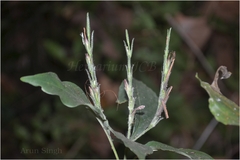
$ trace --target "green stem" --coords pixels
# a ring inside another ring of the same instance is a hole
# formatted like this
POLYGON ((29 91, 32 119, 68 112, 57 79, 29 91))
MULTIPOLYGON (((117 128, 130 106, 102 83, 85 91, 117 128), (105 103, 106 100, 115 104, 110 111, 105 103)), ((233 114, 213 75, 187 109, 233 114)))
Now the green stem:
POLYGON ((87 51, 86 58, 86 60, 88 68, 87 72, 90 83, 90 87, 89 88, 90 92, 90 96, 94 104, 94 107, 98 108, 96 113, 102 119, 97 118, 97 119, 104 131, 107 137, 115 156, 117 160, 119 160, 119 158, 112 140, 110 133, 108 120, 107 120, 105 115, 104 115, 100 100, 100 88, 98 83, 97 80, 95 68, 93 61, 93 33, 94 33, 93 31, 91 35, 91 33, 89 15, 87 12, 87 25, 86 31, 84 28, 84 32, 81 34, 83 43, 87 51))
MULTIPOLYGON (((163 66, 162 76, 160 89, 158 101, 158 110, 156 114, 158 115, 154 116, 158 119, 161 114, 163 110, 163 108, 162 104, 164 99, 165 99, 167 92, 167 88, 169 76, 168 73, 171 69, 169 68, 171 64, 171 63, 168 59, 169 49, 169 45, 171 32, 171 28, 167 30, 166 46, 164 51, 163 66)), ((158 123, 158 120, 156 120, 156 124, 154 126, 158 123)))
MULTIPOLYGON (((166 94, 166 89, 168 81, 166 80, 168 79, 167 74, 169 69, 169 65, 170 65, 168 62, 169 47, 170 37, 171 32, 171 28, 168 30, 167 31, 166 46, 164 51, 164 55, 163 68, 162 75, 161 84, 159 96, 158 107, 160 107, 162 106, 161 102, 164 98, 166 94)), ((161 107, 161 112, 162 112, 162 108, 161 107)))
POLYGON ((126 42, 124 42, 125 47, 126 51, 127 59, 127 68, 126 66, 127 74, 127 82, 125 82, 125 88, 128 98, 128 107, 129 111, 128 122, 128 127, 127 138, 130 139, 132 127, 134 119, 134 114, 132 114, 134 108, 135 102, 134 96, 133 95, 134 89, 132 85, 133 70, 133 66, 131 64, 131 60, 133 47, 133 43, 134 39, 132 40, 132 44, 130 44, 128 32, 126 29, 126 42))
POLYGON ((110 132, 106 127, 101 120, 97 118, 98 121, 102 127, 107 137, 112 149, 116 159, 119 160, 119 156, 118 156, 117 152, 113 143, 113 141, 110 135, 110 132))
POLYGON ((131 140, 135 141, 136 140, 147 132, 151 129, 155 127, 157 124, 162 118, 161 119, 161 114, 163 110, 162 102, 165 98, 167 94, 167 86, 169 77, 169 73, 171 69, 170 66, 172 62, 169 59, 169 55, 168 57, 169 51, 169 44, 170 40, 171 28, 168 30, 167 31, 166 46, 164 52, 163 67, 161 83, 159 96, 158 103, 158 108, 154 118, 153 119, 150 125, 139 135, 133 139, 131 140))

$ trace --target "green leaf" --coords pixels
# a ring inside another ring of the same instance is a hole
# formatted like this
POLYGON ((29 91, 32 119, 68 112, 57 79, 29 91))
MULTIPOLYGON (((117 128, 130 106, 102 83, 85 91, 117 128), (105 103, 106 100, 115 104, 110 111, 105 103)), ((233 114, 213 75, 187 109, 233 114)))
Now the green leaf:
POLYGON ((44 92, 51 95, 58 95, 60 98, 63 104, 67 106, 68 107, 75 107, 81 105, 86 105, 92 108, 94 108, 93 107, 88 99, 82 90, 82 89, 73 83, 65 81, 61 81, 55 73, 49 72, 47 73, 43 73, 30 76, 21 77, 21 81, 28 83, 34 86, 40 86, 43 92, 44 92))
POLYGON ((224 96, 215 89, 208 83, 201 81, 201 80, 196 73, 196 78, 200 81, 200 85, 206 90, 210 97, 209 100, 209 107, 211 112, 218 121, 226 125, 238 125, 239 127, 239 106, 238 106, 233 102, 224 96))
POLYGON ((177 148, 175 148, 171 146, 158 142, 154 141, 151 141, 144 145, 149 146, 155 151, 156 150, 158 150, 169 151, 177 153, 185 156, 191 159, 213 159, 212 157, 207 154, 203 152, 189 149, 177 148))
MULTIPOLYGON (((130 138, 135 140, 139 135, 147 129, 155 115, 156 111, 157 111, 158 99, 155 93, 148 87, 143 83, 133 78, 134 96, 136 98, 135 101, 135 108, 140 107, 138 106, 143 105, 145 106, 145 108, 136 112, 135 117, 132 135, 131 136, 130 138)), ((126 93, 124 89, 124 83, 123 81, 119 88, 118 98, 117 102, 119 103, 123 103, 127 101, 127 97, 126 93)))
POLYGON ((118 132, 111 129, 111 132, 119 139, 123 142, 125 146, 129 148, 132 152, 136 154, 139 159, 145 159, 146 155, 151 154, 153 153, 153 149, 151 147, 138 143, 126 138, 123 134, 118 132))

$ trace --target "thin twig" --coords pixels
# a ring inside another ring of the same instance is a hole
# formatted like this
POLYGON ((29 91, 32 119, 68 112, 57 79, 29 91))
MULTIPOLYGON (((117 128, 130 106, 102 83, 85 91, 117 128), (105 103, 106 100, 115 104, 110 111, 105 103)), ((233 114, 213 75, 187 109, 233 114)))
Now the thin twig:
POLYGON ((208 138, 218 123, 215 118, 213 118, 205 129, 196 143, 193 148, 193 149, 200 150, 201 148, 208 138))

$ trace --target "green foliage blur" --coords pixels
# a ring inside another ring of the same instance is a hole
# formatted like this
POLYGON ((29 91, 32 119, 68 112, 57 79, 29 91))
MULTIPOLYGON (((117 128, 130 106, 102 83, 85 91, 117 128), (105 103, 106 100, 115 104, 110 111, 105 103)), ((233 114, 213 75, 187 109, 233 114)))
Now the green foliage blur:
MULTIPOLYGON (((135 64, 134 77, 142 81, 155 92, 159 92, 166 33, 167 29, 172 27, 165 18, 165 14, 176 15, 180 13, 190 17, 202 17, 207 2, 171 2, 164 1, 156 2, 42 2, 1 2, 1 10, 2 18, 1 22, 2 70, 1 74, 2 102, 2 148, 2 158, 109 158, 114 158, 113 154, 107 140, 104 140, 105 136, 92 114, 84 106, 71 109, 64 106, 57 97, 45 94, 40 89, 21 82, 19 77, 50 71, 55 72, 61 80, 70 81, 78 85, 86 92, 89 84, 85 70, 85 64, 84 54, 86 53, 79 34, 84 30, 86 13, 90 13, 91 26, 94 31, 94 62, 97 67, 97 74, 100 80, 104 75, 112 81, 112 86, 119 86, 121 82, 126 76, 125 67, 120 67, 126 65, 126 58, 123 44, 125 29, 129 30, 130 38, 135 38, 133 53, 133 64, 135 64), (115 66, 112 68, 103 68, 104 65, 115 66)), ((192 148, 213 117, 208 108, 208 95, 200 86, 195 76, 196 71, 203 81, 212 82, 212 77, 208 76, 196 57, 188 48, 186 44, 177 31, 173 27, 170 43, 170 51, 176 51, 176 59, 169 82, 173 89, 167 104, 168 111, 170 118, 162 121, 139 140, 142 144, 152 140, 163 142, 177 148, 192 148)), ((202 50, 208 61, 215 71, 221 65, 226 65, 233 74, 228 80, 224 80, 225 88, 222 92, 225 96, 237 103, 239 99, 238 89, 239 85, 239 69, 238 65, 239 55, 238 51, 239 45, 238 41, 239 33, 239 17, 230 21, 223 18, 217 14, 209 13, 207 21, 212 31, 211 37, 207 40, 202 50), (233 51, 223 54, 216 53, 213 46, 233 51), (218 45, 217 38, 232 42, 228 46, 218 45)), ((234 126, 226 126, 219 123, 200 151, 206 152, 214 158, 239 158, 239 128, 234 126)), ((109 103, 103 89, 102 102, 106 115, 114 129, 127 133, 127 109, 125 104, 119 106, 115 103, 109 103)), ((183 158, 172 152, 155 152, 155 153, 147 158, 183 158)), ((123 145, 116 141, 118 154, 123 155, 124 149, 123 145)))

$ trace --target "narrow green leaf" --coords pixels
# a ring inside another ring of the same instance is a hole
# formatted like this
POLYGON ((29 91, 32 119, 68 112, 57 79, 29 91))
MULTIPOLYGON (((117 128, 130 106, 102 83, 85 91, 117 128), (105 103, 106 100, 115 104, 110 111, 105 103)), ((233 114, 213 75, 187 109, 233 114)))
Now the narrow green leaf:
POLYGON ((196 73, 196 78, 200 81, 200 85, 206 90, 210 97, 209 100, 209 107, 211 112, 218 121, 226 125, 238 125, 239 127, 239 106, 238 106, 233 102, 224 96, 215 89, 209 84, 205 82, 201 81, 201 80, 196 73))
MULTIPOLYGON (((130 43, 129 38, 128 30, 125 30, 126 42, 126 46, 129 46, 130 47, 130 43)), ((127 49, 131 50, 131 48, 129 48, 127 49)))
POLYGON ((118 132, 111 129, 111 131, 114 135, 115 136, 123 142, 125 146, 129 148, 132 152, 136 154, 139 159, 145 159, 146 155, 151 154, 153 153, 153 149, 151 147, 138 143, 126 138, 123 134, 118 132))
POLYGON ((75 107, 81 105, 86 105, 92 108, 93 108, 90 102, 82 90, 82 89, 73 83, 65 81, 61 81, 55 73, 49 72, 47 73, 43 73, 30 76, 26 76, 21 78, 21 81, 28 83, 34 86, 40 86, 43 92, 44 92, 51 95, 58 95, 60 98, 63 104, 67 106, 68 107, 75 107))
POLYGON ((149 146, 154 150, 154 151, 159 150, 159 149, 165 151, 169 151, 177 153, 185 156, 191 159, 213 159, 212 157, 207 154, 203 152, 189 149, 177 148, 175 148, 171 146, 158 142, 154 141, 151 141, 144 145, 149 146))
MULTIPOLYGON (((136 98, 135 100, 135 104, 134 108, 136 108, 140 106, 140 105, 144 105, 146 107, 145 108, 136 112, 135 117, 133 130, 132 134, 130 138, 133 139, 134 139, 147 129, 151 122, 154 117, 157 110, 158 101, 158 97, 156 95, 154 91, 153 91, 143 83, 133 78, 134 96, 136 98)), ((127 97, 126 93, 124 89, 124 84, 123 81, 119 88, 118 97, 117 103, 123 103, 127 101, 127 97)))
POLYGON ((90 24, 89 13, 87 13, 86 27, 88 28, 86 28, 87 32, 87 38, 89 41, 89 43, 91 43, 90 40, 91 36, 90 38, 91 27, 90 29, 90 24))

